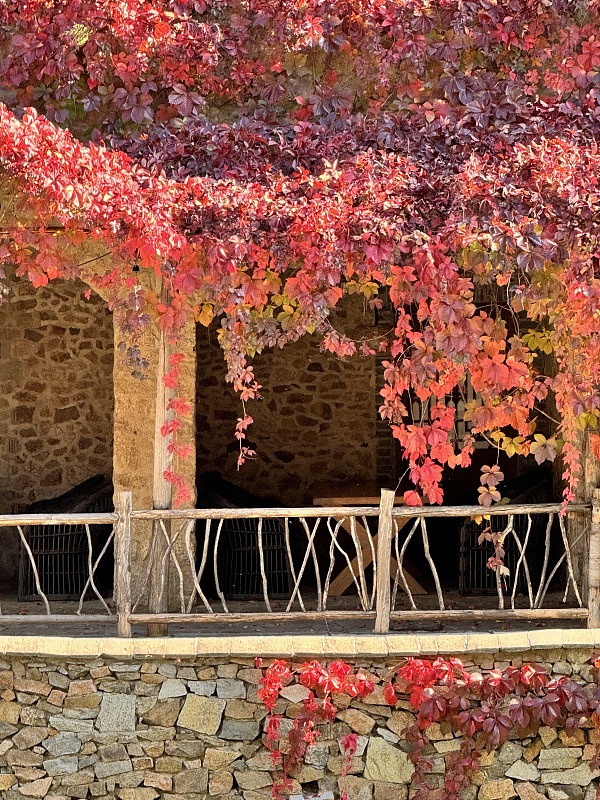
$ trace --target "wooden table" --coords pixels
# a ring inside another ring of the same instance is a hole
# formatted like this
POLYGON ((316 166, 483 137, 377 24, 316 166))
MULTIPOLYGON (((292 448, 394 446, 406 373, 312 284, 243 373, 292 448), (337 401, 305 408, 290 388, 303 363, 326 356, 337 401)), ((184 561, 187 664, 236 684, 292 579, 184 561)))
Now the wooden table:
MULTIPOLYGON (((313 501, 315 505, 323 507, 356 506, 379 506, 381 497, 380 488, 375 484, 362 482, 358 483, 348 481, 344 483, 325 482, 316 484, 313 501)), ((358 568, 358 555, 351 561, 351 567, 346 566, 331 583, 329 590, 330 595, 335 596, 342 595, 353 582, 352 573, 357 574, 358 568)), ((373 559, 373 551, 377 552, 377 534, 373 537, 373 550, 371 549, 368 532, 357 518, 356 523, 356 533, 362 552, 363 569, 369 566, 373 559)), ((415 595, 423 595, 428 593, 410 572, 405 562, 404 567, 405 578, 410 591, 415 595)), ((392 556, 391 563, 391 575, 394 579, 397 572, 397 560, 392 556)), ((398 530, 402 529, 409 521, 409 517, 398 518, 398 530)), ((351 533, 351 521, 347 519, 341 524, 345 531, 351 533)), ((394 506, 403 505, 403 499, 397 495, 394 500, 394 506)), ((335 520, 344 519, 341 515, 335 520)))

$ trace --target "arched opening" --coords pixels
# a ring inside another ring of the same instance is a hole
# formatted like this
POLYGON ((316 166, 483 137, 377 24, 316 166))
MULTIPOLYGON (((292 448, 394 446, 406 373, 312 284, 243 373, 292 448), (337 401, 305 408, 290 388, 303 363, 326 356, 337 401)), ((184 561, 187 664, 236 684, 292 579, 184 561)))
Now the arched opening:
MULTIPOLYGON (((248 432, 250 444, 256 443, 257 457, 237 469, 238 443, 234 436, 236 420, 241 414, 241 403, 230 384, 226 383, 223 356, 214 329, 199 328, 197 340, 197 442, 198 504, 210 507, 224 502, 236 506, 312 506, 316 498, 343 482, 377 485, 381 445, 378 437, 375 359, 357 355, 345 360, 319 349, 319 336, 307 336, 283 348, 266 350, 253 361, 258 382, 263 385, 261 400, 247 403, 247 412, 255 420, 248 432)), ((222 590, 233 598, 260 594, 260 561, 255 520, 243 520, 239 524, 227 523, 221 533, 217 566, 222 590)), ((289 587, 289 560, 301 561, 305 541, 303 528, 293 525, 290 530, 291 557, 287 553, 281 520, 263 524, 263 558, 269 589, 275 596, 285 596, 289 587)), ((355 339, 364 334, 368 325, 374 326, 374 314, 365 310, 360 298, 345 298, 335 314, 334 326, 355 339)), ((318 537, 316 546, 320 559, 327 560, 329 545, 325 537, 318 537)), ((311 582, 314 566, 312 560, 306 567, 306 577, 311 582)))
MULTIPOLYGON (((355 356, 345 361, 320 350, 318 337, 306 336, 282 349, 266 350, 255 359, 256 378, 263 386, 263 400, 248 403, 247 409, 255 421, 249 432, 250 440, 257 443, 258 458, 237 469, 237 442, 234 436, 236 418, 241 414, 241 404, 231 386, 225 382, 225 367, 215 331, 199 327, 197 346, 197 472, 218 471, 225 478, 251 493, 265 495, 291 506, 311 504, 316 492, 315 484, 351 479, 376 481, 378 456, 376 433, 375 363, 373 359, 355 356)), ((367 319, 361 302, 348 297, 335 316, 335 327, 350 334, 367 319)))
MULTIPOLYGON (((399 498, 408 486, 406 467, 388 425, 377 416, 386 355, 342 361, 318 349, 318 343, 308 337, 281 350, 266 351, 255 359, 256 379, 263 385, 263 400, 246 406, 255 421, 248 435, 257 442, 259 458, 236 470, 237 443, 233 434, 242 406, 225 380, 225 368, 215 331, 199 328, 197 348, 197 455, 199 504, 214 508, 223 500, 237 507, 288 506, 320 506, 377 505, 379 487, 398 488, 399 498), (349 496, 374 499, 347 502, 349 496), (332 486, 349 492, 331 492, 332 486), (320 487, 329 483, 329 494, 320 487)), ((426 552, 420 529, 410 538, 412 523, 397 533, 400 548, 407 539, 405 567, 424 603, 437 603, 435 580, 438 576, 452 603, 466 605, 463 595, 481 594, 493 603, 497 594, 496 573, 487 567, 493 544, 479 541, 481 529, 462 516, 442 517, 428 521, 430 536, 426 552), (435 564, 436 577, 429 563, 429 552, 435 564)), ((225 595, 235 597, 262 595, 256 523, 241 529, 227 522, 221 531, 219 573, 225 595)), ((551 501, 552 482, 531 456, 527 462, 514 458, 500 462, 507 476, 502 488, 506 498, 528 504, 551 501)), ((479 446, 475 451, 472 469, 444 470, 445 505, 475 505, 482 464, 490 463, 490 453, 479 446)), ((348 298, 334 319, 335 327, 358 339, 375 338, 379 329, 355 298, 348 298)), ((269 586, 276 586, 275 577, 285 569, 283 530, 263 530, 264 559, 268 569, 270 538, 279 539, 279 562, 273 553, 273 579, 267 574, 269 586)), ((287 561, 302 563, 308 533, 292 521, 289 532, 291 544, 287 561)), ((547 523, 542 516, 531 524, 528 555, 538 563, 547 523)), ((331 597, 354 592, 353 583, 336 580, 347 571, 341 557, 332 572, 331 597)), ((320 531, 314 545, 323 573, 327 572, 332 536, 320 531)), ((515 575, 520 553, 515 536, 506 542, 506 562, 511 575, 515 575)), ((336 540, 354 554, 355 546, 346 525, 336 540)), ((457 414, 457 448, 467 427, 462 412, 457 414)), ((399 589, 398 609, 408 608, 407 593, 399 589)), ((311 558, 305 566, 307 583, 314 577, 311 558)), ((525 596, 521 569, 517 597, 525 596)), ((379 326, 390 328, 394 320, 379 318, 379 326)), ((506 519, 499 517, 493 527, 506 528, 506 519)), ((516 535, 525 538, 528 519, 523 530, 517 525, 516 535)), ((418 420, 420 408, 414 408, 414 419, 418 420)))

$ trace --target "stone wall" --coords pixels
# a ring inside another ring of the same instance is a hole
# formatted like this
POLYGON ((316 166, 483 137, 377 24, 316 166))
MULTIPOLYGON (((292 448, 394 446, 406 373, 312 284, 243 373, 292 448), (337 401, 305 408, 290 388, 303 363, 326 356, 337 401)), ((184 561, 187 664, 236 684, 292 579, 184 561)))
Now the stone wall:
POLYGON ((112 467, 113 351, 112 318, 103 301, 95 294, 88 301, 84 297, 85 285, 77 282, 57 282, 38 290, 25 280, 14 280, 12 284, 13 295, 10 302, 0 307, 0 384, 2 388, 2 401, 0 405, 0 440, 2 444, 0 463, 0 513, 18 512, 33 501, 56 496, 95 474, 110 475, 112 467))
MULTIPOLYGON (((0 792, 4 800, 90 798, 129 800, 269 800, 273 773, 272 759, 261 741, 265 712, 257 696, 260 674, 249 658, 222 657, 136 657, 119 661, 106 657, 4 657, 0 662, 0 792)), ((341 789, 347 789, 349 800, 402 800, 411 797, 411 767, 401 732, 411 719, 407 704, 393 711, 385 703, 380 688, 363 702, 354 701, 339 711, 337 720, 324 728, 293 783, 296 800, 306 797, 338 798, 341 789), (344 760, 340 753, 340 738, 352 730, 360 736, 349 776, 341 776, 344 760)), ((507 741, 500 750, 485 758, 475 783, 465 794, 471 800, 593 800, 597 775, 590 767, 596 737, 592 730, 579 730, 570 734, 541 727, 538 736, 507 741)), ((516 654, 471 654, 465 663, 485 669, 532 661, 544 663, 555 675, 567 675, 587 686, 591 684, 591 650, 558 649, 516 654)), ((431 728, 433 772, 440 782, 449 756, 460 747, 460 740, 431 728)), ((278 709, 289 726, 307 690, 294 685, 285 690, 278 709)), ((368 660, 358 664, 383 678, 394 663, 368 660)), ((172 653, 187 652, 186 641, 162 640, 172 653)), ((79 653, 87 649, 85 640, 79 640, 79 653)), ((158 642, 150 642, 147 649, 156 651, 158 642)), ((220 640, 203 640, 204 648, 220 640)))
MULTIPOLYGON (((340 481, 348 479, 374 480, 377 475, 377 450, 376 429, 378 397, 375 384, 375 362, 373 358, 353 357, 345 361, 319 350, 318 337, 308 336, 280 350, 265 351, 254 359, 255 374, 262 387, 262 401, 247 403, 247 411, 255 420, 248 434, 258 453, 257 459, 246 463, 238 472, 236 464, 238 446, 234 436, 236 420, 241 414, 241 404, 231 385, 225 382, 225 363, 214 331, 199 327, 197 345, 197 461, 199 471, 217 470, 229 480, 256 494, 275 498, 287 504, 300 505, 312 502, 314 483, 321 481, 340 481)), ((373 317, 364 313, 359 302, 348 302, 334 318, 335 327, 352 335, 364 330, 373 317)))

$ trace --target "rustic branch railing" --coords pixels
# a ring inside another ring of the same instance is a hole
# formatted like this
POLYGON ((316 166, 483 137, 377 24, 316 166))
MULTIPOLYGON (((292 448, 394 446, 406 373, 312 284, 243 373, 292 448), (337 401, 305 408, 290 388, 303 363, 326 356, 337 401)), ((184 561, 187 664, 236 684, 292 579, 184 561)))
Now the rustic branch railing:
MULTIPOLYGON (((372 620, 376 633, 386 633, 394 621, 499 619, 587 619, 589 625, 600 626, 600 493, 595 494, 592 514, 590 504, 572 504, 564 517, 559 504, 505 505, 483 510, 480 506, 440 507, 394 507, 394 493, 383 489, 379 506, 287 508, 148 510, 132 510, 130 492, 118 493, 115 514, 0 515, 0 527, 16 527, 35 576, 37 592, 47 611, 44 615, 27 615, 27 621, 71 622, 116 620, 120 636, 131 636, 132 624, 165 625, 176 623, 249 623, 308 620, 372 620), (516 554, 511 574, 506 574, 501 557, 495 562, 497 607, 451 608, 435 555, 440 536, 439 521, 453 518, 482 518, 481 530, 488 533, 497 557, 511 541, 516 554), (51 601, 44 592, 36 556, 29 547, 24 529, 28 525, 68 525, 83 527, 88 542, 87 577, 75 614, 54 613, 51 601), (263 609, 248 601, 237 605, 222 577, 223 558, 228 559, 227 531, 244 521, 256 554, 254 579, 263 609), (99 562, 112 544, 115 556, 114 615, 97 587, 95 577, 99 562), (269 538, 276 530, 289 575, 285 592, 274 591, 269 566, 269 538), (143 523, 150 554, 144 575, 132 576, 131 555, 132 528, 143 523), (582 596, 581 577, 574 572, 573 550, 581 552, 582 538, 589 553, 588 597, 582 596), (345 571, 350 577, 356 607, 348 609, 348 598, 341 600, 333 589, 337 576, 345 571), (100 552, 92 553, 91 526, 112 525, 112 532, 100 552), (428 595, 415 594, 412 573, 416 556, 424 574, 418 578, 429 586, 428 595), (148 598, 152 591, 167 597, 170 611, 148 611, 148 598), (106 613, 83 613, 85 599, 96 599, 106 613), (562 602, 551 608, 545 605, 559 582, 562 602), (585 525, 568 526, 574 515, 584 515, 585 525)), ((3 614, 0 606, 0 622, 24 622, 21 614, 3 614)))
POLYGON ((378 563, 376 541, 376 519, 379 515, 379 507, 356 507, 339 508, 253 509, 208 509, 133 511, 130 516, 132 525, 139 521, 153 522, 152 541, 146 575, 137 596, 132 599, 130 622, 150 624, 154 622, 214 622, 263 621, 283 617, 287 619, 349 619, 375 616, 378 563), (254 522, 262 598, 265 610, 260 612, 235 612, 231 610, 219 573, 220 550, 226 523, 241 520, 254 522), (265 566, 264 528, 269 520, 280 523, 281 545, 285 549, 290 575, 289 590, 284 598, 272 596, 265 566), (178 612, 165 614, 139 612, 138 607, 144 602, 148 581, 153 573, 165 576, 167 562, 171 565, 178 612), (350 571, 360 608, 356 610, 331 609, 331 581, 336 564, 350 571), (213 582, 217 601, 211 605, 203 588, 203 581, 208 578, 213 582), (159 571, 153 562, 159 552, 163 562, 159 571), (308 598, 307 593, 309 571, 314 590, 308 598), (167 547, 155 547, 156 536, 162 538, 167 547), (365 564, 367 557, 374 567, 367 572, 365 564), (281 612, 274 611, 275 603, 286 608, 281 612), (197 601, 203 611, 192 612, 197 601), (192 535, 196 526, 196 542, 192 535))
POLYGON ((487 509, 472 506, 439 508, 430 507, 417 510, 406 508, 393 508, 391 512, 394 527, 392 551, 395 555, 397 566, 389 609, 377 609, 383 619, 395 620, 408 619, 420 620, 433 619, 450 619, 498 618, 505 615, 523 619, 548 618, 588 618, 589 612, 583 601, 578 580, 573 568, 572 549, 578 546, 587 532, 591 542, 598 539, 600 532, 592 525, 571 542, 568 533, 568 521, 574 514, 588 514, 591 506, 584 504, 572 504, 563 517, 560 504, 503 505, 487 509), (446 607, 437 569, 430 552, 427 519, 440 518, 464 517, 480 519, 481 533, 495 534, 495 548, 503 548, 511 539, 516 545, 518 557, 514 574, 505 577, 502 562, 495 566, 498 609, 451 610, 446 607), (404 573, 405 554, 411 540, 419 535, 422 540, 423 551, 431 572, 437 597, 438 610, 419 610, 404 573), (566 603, 571 593, 576 606, 561 608, 542 608, 551 583, 562 566, 566 574, 562 603, 566 603), (545 518, 543 549, 540 564, 530 564, 531 557, 528 553, 534 518, 545 518), (523 574, 527 600, 527 607, 516 607, 516 593, 523 574), (411 610, 395 610, 400 585, 406 593, 411 610), (502 519, 502 526, 493 531, 491 520, 502 519), (552 532, 556 525, 559 533, 558 542, 552 542, 552 532), (541 569, 535 586, 533 577, 537 566, 541 569), (525 525, 517 526, 516 520, 524 521, 525 525), (510 610, 505 607, 510 602, 510 610))
MULTIPOLYGON (((568 521, 574 514, 589 514, 590 505, 573 503, 564 517, 559 504, 508 505, 485 509, 478 506, 442 507, 394 507, 394 493, 383 489, 380 506, 315 508, 204 509, 132 511, 130 525, 140 521, 153 522, 154 537, 162 537, 163 549, 153 546, 151 552, 161 552, 164 565, 170 563, 175 589, 171 601, 178 610, 159 614, 139 610, 144 600, 145 581, 128 614, 128 623, 219 623, 276 621, 373 619, 376 633, 388 632, 391 621, 464 620, 495 618, 534 619, 587 619, 588 613, 573 567, 572 551, 581 541, 570 541, 568 521), (448 609, 432 550, 429 523, 434 519, 484 517, 482 531, 500 516, 503 525, 493 533, 496 554, 510 539, 517 548, 518 556, 514 575, 505 575, 501 561, 495 568, 498 608, 448 609), (263 610, 233 609, 219 580, 219 549, 225 525, 231 520, 253 520, 260 563, 263 610), (265 572, 262 533, 267 521, 279 520, 284 531, 291 576, 290 590, 277 609, 265 572), (422 560, 429 572, 432 591, 425 601, 430 607, 418 608, 407 567, 407 551, 419 541, 422 560), (339 608, 330 591, 336 571, 349 569, 358 608, 339 608), (541 557, 534 565, 530 551, 533 520, 545 520, 541 557), (564 572, 565 579, 561 588, 563 604, 557 608, 543 607, 550 588, 564 572), (211 604, 202 585, 211 572, 217 601, 211 604), (516 595, 520 580, 525 585, 524 598, 516 595), (409 608, 399 608, 399 597, 406 598, 409 608), (198 543, 198 560, 194 546, 194 527, 198 543), (436 599, 437 608, 431 608, 431 597, 436 599), (311 586, 307 588, 309 569, 311 586)), ((148 564, 148 579, 155 570, 153 563, 148 564)), ((600 604, 600 573, 597 590, 600 604)))
POLYGON ((96 585, 96 574, 100 563, 114 541, 116 528, 119 518, 116 513, 90 513, 88 514, 38 514, 0 515, 0 529, 7 528, 16 529, 23 552, 32 571, 37 594, 43 603, 45 610, 45 614, 16 614, 4 613, 0 604, 0 624, 31 622, 74 623, 104 622, 117 619, 96 585), (75 613, 53 613, 50 592, 44 590, 44 576, 40 574, 39 558, 33 550, 26 534, 28 526, 64 526, 72 528, 79 533, 86 544, 86 566, 87 570, 75 613), (112 530, 102 545, 99 552, 94 554, 92 540, 92 529, 96 526, 111 526, 112 530), (101 614, 83 613, 85 600, 89 597, 97 600, 105 611, 101 614))

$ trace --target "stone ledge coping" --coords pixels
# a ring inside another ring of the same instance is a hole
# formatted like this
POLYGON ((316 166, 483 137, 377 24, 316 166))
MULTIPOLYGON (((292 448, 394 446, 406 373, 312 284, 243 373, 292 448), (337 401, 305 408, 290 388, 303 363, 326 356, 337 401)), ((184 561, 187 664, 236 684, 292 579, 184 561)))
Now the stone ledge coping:
POLYGON ((310 635, 141 638, 94 637, 0 636, 0 656, 40 656, 94 659, 102 656, 121 659, 148 659, 210 657, 277 658, 380 658, 510 652, 563 648, 582 649, 600 649, 600 628, 594 629, 545 629, 513 632, 433 634, 429 633, 377 635, 338 635, 324 636, 310 635))

